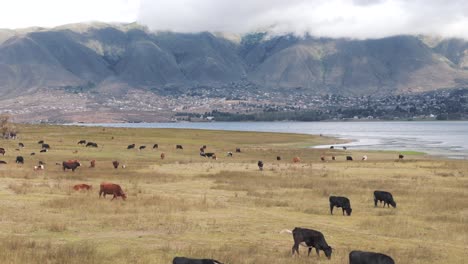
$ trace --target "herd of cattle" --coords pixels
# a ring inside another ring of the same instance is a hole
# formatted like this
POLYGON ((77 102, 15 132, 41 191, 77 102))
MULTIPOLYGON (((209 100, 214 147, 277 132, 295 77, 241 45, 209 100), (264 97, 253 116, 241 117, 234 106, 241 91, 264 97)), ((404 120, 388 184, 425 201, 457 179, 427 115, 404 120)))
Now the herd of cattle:
MULTIPOLYGON (((323 234, 319 231, 297 227, 292 230, 284 230, 279 233, 288 233, 292 234, 294 242, 292 249, 292 254, 299 254, 299 245, 308 248, 308 256, 314 247, 318 256, 321 250, 329 260, 333 251, 332 247, 328 245, 323 234)), ((359 251, 353 251, 349 253, 349 264, 394 264, 394 260, 389 256, 379 253, 359 251)), ((126 201, 127 197, 120 185, 113 183, 104 182, 100 184, 99 197, 109 195, 113 196, 111 201, 119 197, 126 201)), ((329 196, 330 214, 333 214, 334 207, 341 208, 343 215, 351 216, 352 210, 350 201, 347 197, 337 196, 329 196)), ((383 202, 383 207, 386 206, 396 208, 396 204, 391 193, 384 191, 375 190, 373 194, 375 207, 383 202)), ((172 264, 222 264, 221 262, 213 259, 195 259, 183 257, 175 257, 172 264)), ((82 164, 77 160, 62 161, 63 171, 70 170, 75 171, 82 164)), ((216 153, 206 152, 206 144, 200 148, 200 156, 215 159, 217 159, 216 153)), ((92 190, 92 185, 81 183, 73 186, 73 189, 77 191, 84 190, 92 190)), ((98 144, 94 142, 88 142, 85 140, 81 140, 76 144, 97 148, 98 144)), ((40 152, 46 152, 50 149, 50 145, 41 140, 37 142, 42 146, 40 152)), ((44 163, 40 160, 38 165, 34 166, 34 170, 44 170, 44 163)), ((24 164, 24 158, 21 156, 16 156, 16 163, 24 164)), ((112 161, 113 168, 117 169, 120 164, 118 161, 112 161)), ((257 165, 261 171, 264 166, 263 161, 258 161, 257 165)), ((136 148, 136 144, 129 144, 126 149, 132 149, 136 148)), ((300 162, 300 157, 293 157, 293 163, 300 162)), ((94 168, 96 160, 90 161, 90 168, 94 168)), ((176 145, 176 150, 183 150, 183 145, 176 145)), ((0 148, 0 154, 5 155, 6 151, 4 148, 0 148)), ((147 147, 143 145, 138 147, 139 152, 147 147)), ((158 149, 160 145, 154 144, 152 149, 158 149)), ((24 148, 24 143, 18 143, 19 148, 24 148)), ((228 151, 227 156, 232 157, 233 153, 228 151)), ((347 156, 345 160, 352 160, 352 156, 347 156)), ((240 148, 236 148, 236 153, 241 153, 240 148)), ((164 159, 165 154, 161 152, 161 159, 164 159)), ((400 154, 398 159, 402 160, 404 156, 400 154)), ((321 155, 321 160, 325 162, 325 157, 321 155)), ((277 156, 276 160, 281 160, 281 156, 277 156)), ((367 160, 367 156, 363 156, 362 160, 367 160)), ((0 161, 0 164, 6 164, 6 161, 0 161)), ((336 160, 334 155, 331 160, 336 160)), ((33 151, 30 155, 36 155, 33 151)), ((125 169, 125 164, 121 166, 125 169)))

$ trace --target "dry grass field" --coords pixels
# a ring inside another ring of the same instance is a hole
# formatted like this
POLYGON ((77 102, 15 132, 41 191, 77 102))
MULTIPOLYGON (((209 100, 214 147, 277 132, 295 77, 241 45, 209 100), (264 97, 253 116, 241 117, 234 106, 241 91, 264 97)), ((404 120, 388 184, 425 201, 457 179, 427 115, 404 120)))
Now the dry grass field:
POLYGON ((421 155, 406 155, 405 161, 397 161, 397 152, 359 152, 352 150, 318 150, 307 147, 316 144, 330 144, 334 139, 304 135, 165 129, 133 129, 63 126, 24 126, 20 128, 19 140, 0 140, 0 147, 6 148, 6 155, 0 159, 9 162, 0 166, 0 263, 171 263, 174 256, 217 259, 225 263, 238 264, 347 263, 350 250, 376 251, 391 255, 399 264, 468 263, 468 162, 432 158, 421 155), (301 257, 291 257, 292 235, 278 233, 284 229, 292 229, 296 226, 320 230, 334 250, 331 260, 327 260, 322 252, 319 258, 314 253, 307 257, 306 248, 300 248, 301 257), (98 198, 99 184, 104 181, 120 184, 128 196, 127 201, 98 198), (350 197, 353 210, 352 216, 342 216, 339 208, 330 216, 328 201, 330 194, 350 197), (392 191, 398 208, 373 208, 373 190, 392 191), (77 158, 83 164, 74 172, 62 172, 61 161, 77 158), (217 152, 218 160, 207 159, 199 156, 199 147, 207 144, 207 152, 217 152), (94 190, 76 192, 70 187, 79 183, 93 184, 94 190), (48 153, 39 153, 38 139, 52 145, 48 153), (81 139, 98 143, 99 148, 88 148, 76 144, 81 139), (148 146, 142 151, 125 149, 131 143, 148 146), (337 161, 320 162, 321 154, 337 156, 337 161), (46 163, 44 171, 33 171, 39 160, 46 163), (25 165, 14 164, 17 154, 25 157, 25 165), (111 163, 115 159, 128 167, 114 169, 111 163), (243 151, 226 158, 227 151, 233 151, 238 147, 243 151), (256 164, 262 159, 266 167, 260 172, 256 164), (358 160, 345 162, 345 155, 351 155, 358 160), (298 155, 302 161, 294 165, 291 159, 298 155), (15 150, 19 142, 25 143, 25 149, 15 150), (96 168, 89 168, 89 161, 96 159, 96 168), (183 144, 184 150, 175 150, 175 144, 183 144), (359 161, 364 153, 370 158, 366 161, 359 161), (154 143, 159 143, 159 150, 151 150, 154 143), (161 151, 166 154, 165 160, 160 159, 161 151), (275 161, 278 154, 282 161, 275 161))

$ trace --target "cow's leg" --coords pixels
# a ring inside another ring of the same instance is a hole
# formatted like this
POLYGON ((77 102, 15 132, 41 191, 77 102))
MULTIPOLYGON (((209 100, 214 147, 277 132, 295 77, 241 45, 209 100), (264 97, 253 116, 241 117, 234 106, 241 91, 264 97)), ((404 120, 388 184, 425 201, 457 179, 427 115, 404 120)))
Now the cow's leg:
POLYGON ((308 255, 309 257, 312 249, 312 248, 313 247, 309 247, 308 250, 308 255))
POLYGON ((295 251, 296 252, 298 256, 299 254, 298 247, 299 249, 299 243, 295 242, 292 248, 292 254, 293 256, 295 251))
POLYGON ((377 207, 377 199, 375 197, 374 200, 375 206, 373 207, 377 207))
POLYGON ((315 248, 318 258, 320 256, 319 253, 319 247, 317 247, 315 248))
POLYGON ((333 209, 334 207, 331 203, 330 206, 330 210, 332 216, 333 214, 333 209))
POLYGON ((342 207, 342 211, 343 217, 345 214, 345 209, 346 208, 342 207))

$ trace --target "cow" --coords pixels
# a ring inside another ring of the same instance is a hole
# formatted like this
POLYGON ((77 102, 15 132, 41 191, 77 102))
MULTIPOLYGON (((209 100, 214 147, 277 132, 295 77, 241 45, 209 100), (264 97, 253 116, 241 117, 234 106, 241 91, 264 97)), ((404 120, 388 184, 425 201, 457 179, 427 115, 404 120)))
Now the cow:
POLYGON ((158 149, 159 145, 158 147, 158 144, 154 144, 153 147, 153 149, 158 149))
POLYGON ((161 153, 160 157, 163 161, 165 157, 165 153, 161 153))
POLYGON ((332 156, 332 160, 336 160, 336 157, 334 156, 332 156))
POLYGON ((34 166, 34 171, 40 170, 44 170, 44 166, 45 165, 42 164, 34 166))
POLYGON ((217 160, 217 156, 214 154, 212 157, 212 159, 217 160))
POLYGON ((371 252, 359 251, 351 251, 349 254, 349 264, 395 264, 394 260, 389 256, 384 254, 371 252))
POLYGON ((353 161, 353 160, 352 156, 346 156, 346 160, 349 161, 353 161))
POLYGON ((330 146, 330 149, 334 149, 334 146, 330 146))
POLYGON ((42 161, 38 161, 38 164, 40 165, 44 165, 46 164, 42 161))
POLYGON ((48 149, 44 149, 40 150, 40 153, 44 153, 48 151, 48 149))
POLYGON ((35 155, 35 152, 33 152, 29 154, 32 156, 35 155))
POLYGON ((44 140, 40 140, 36 143, 41 144, 45 143, 44 142, 44 140))
POLYGON ((362 156, 362 161, 366 161, 368 159, 367 155, 363 155, 365 156, 362 156))
POLYGON ((97 148, 98 146, 98 144, 93 142, 88 142, 86 145, 86 147, 93 147, 97 148))
POLYGON ((321 249, 325 254, 328 259, 330 259, 332 254, 332 249, 327 243, 322 233, 318 231, 310 229, 296 227, 292 230, 285 230, 281 231, 281 233, 285 232, 293 234, 294 243, 292 249, 292 256, 296 252, 299 256, 299 245, 303 246, 308 247, 308 257, 312 249, 314 247, 318 256, 321 249))
POLYGON ((15 162, 19 164, 24 164, 24 158, 22 156, 18 156, 17 155, 16 160, 15 162))
POLYGON ((105 199, 106 194, 111 194, 113 195, 113 199, 112 197, 111 201, 120 196, 124 200, 126 200, 126 194, 125 194, 120 186, 121 185, 110 183, 101 183, 100 186, 99 197, 101 197, 102 193, 105 199))
POLYGON ((140 146, 139 149, 140 151, 146 148, 146 146, 140 146))
POLYGON ((335 196, 331 196, 329 197, 330 207, 330 212, 333 216, 333 209, 335 206, 342 209, 343 216, 345 214, 345 210, 348 216, 350 216, 352 211, 352 208, 351 208, 349 199, 345 197, 335 196))
POLYGON ((277 156, 276 159, 277 161, 281 161, 281 157, 279 156, 277 156))
POLYGON ((396 208, 396 202, 395 202, 391 193, 384 191, 380 191, 376 190, 375 192, 374 190, 374 203, 376 208, 378 200, 380 203, 384 202, 383 208, 386 204, 389 208, 391 204, 392 208, 396 208))
POLYGON ((21 148, 24 148, 24 144, 20 142, 19 144, 18 142, 18 146, 21 148))
POLYGON ((77 144, 82 145, 87 143, 86 140, 80 140, 80 142, 79 140, 77 144))
POLYGON ((322 155, 320 158, 322 162, 323 161, 324 163, 325 160, 325 156, 322 155))
POLYGON ((127 149, 131 149, 135 148, 135 144, 130 144, 132 145, 128 145, 127 148, 127 149))
POLYGON ((183 149, 183 146, 181 145, 176 145, 176 149, 183 149))
POLYGON ((90 163, 90 168, 95 168, 95 165, 96 161, 95 160, 91 160, 90 163))
POLYGON ((42 144, 42 149, 50 149, 50 145, 45 143, 42 144))
POLYGON ((294 157, 293 160, 294 163, 298 163, 302 160, 298 157, 294 157))
POLYGON ((75 191, 84 190, 88 190, 92 189, 92 186, 87 184, 77 184, 73 186, 73 188, 75 191))
POLYGON ((341 147, 344 149, 342 150, 347 150, 347 147, 345 146, 341 147))
POLYGON ((114 168, 117 169, 120 163, 117 161, 113 161, 112 163, 114 168))
POLYGON ((81 166, 81 163, 77 160, 70 160, 68 161, 63 161, 62 163, 63 171, 67 170, 65 169, 70 169, 74 172, 77 168, 77 167, 81 166))
POLYGON ((2 160, 0 160, 0 164, 7 164, 7 162, 2 160))
POLYGON ((233 153, 231 152, 227 152, 227 156, 229 157, 233 157, 233 153))
POLYGON ((175 264, 224 264, 214 259, 195 259, 183 257, 175 257, 172 263, 175 264))
POLYGON ((263 163, 262 161, 258 161, 257 165, 258 165, 260 171, 264 170, 263 169, 264 164, 263 163))
POLYGON ((3 148, 0 148, 0 154, 2 154, 4 156, 6 152, 7 151, 3 148))
POLYGON ((240 148, 236 148, 236 153, 241 153, 241 149, 240 148))
POLYGON ((216 154, 214 153, 205 153, 205 156, 209 158, 214 156, 216 154))
POLYGON ((399 160, 403 160, 404 159, 404 155, 400 154, 399 155, 399 160))

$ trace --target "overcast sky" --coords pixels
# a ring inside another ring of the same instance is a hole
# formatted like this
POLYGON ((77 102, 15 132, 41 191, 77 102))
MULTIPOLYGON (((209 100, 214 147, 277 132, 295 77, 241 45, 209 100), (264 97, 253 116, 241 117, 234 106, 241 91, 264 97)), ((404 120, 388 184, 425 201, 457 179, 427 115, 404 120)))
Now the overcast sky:
POLYGON ((318 36, 365 38, 375 38, 401 34, 421 34, 463 37, 468 39, 468 1, 462 0, 39 0, 0 0, 0 28, 15 28, 33 26, 41 26, 50 27, 70 23, 86 21, 121 22, 130 22, 137 21, 148 26, 154 30, 169 30, 182 32, 221 31, 240 33, 265 29, 278 33, 292 32, 301 35, 307 33, 318 36))

